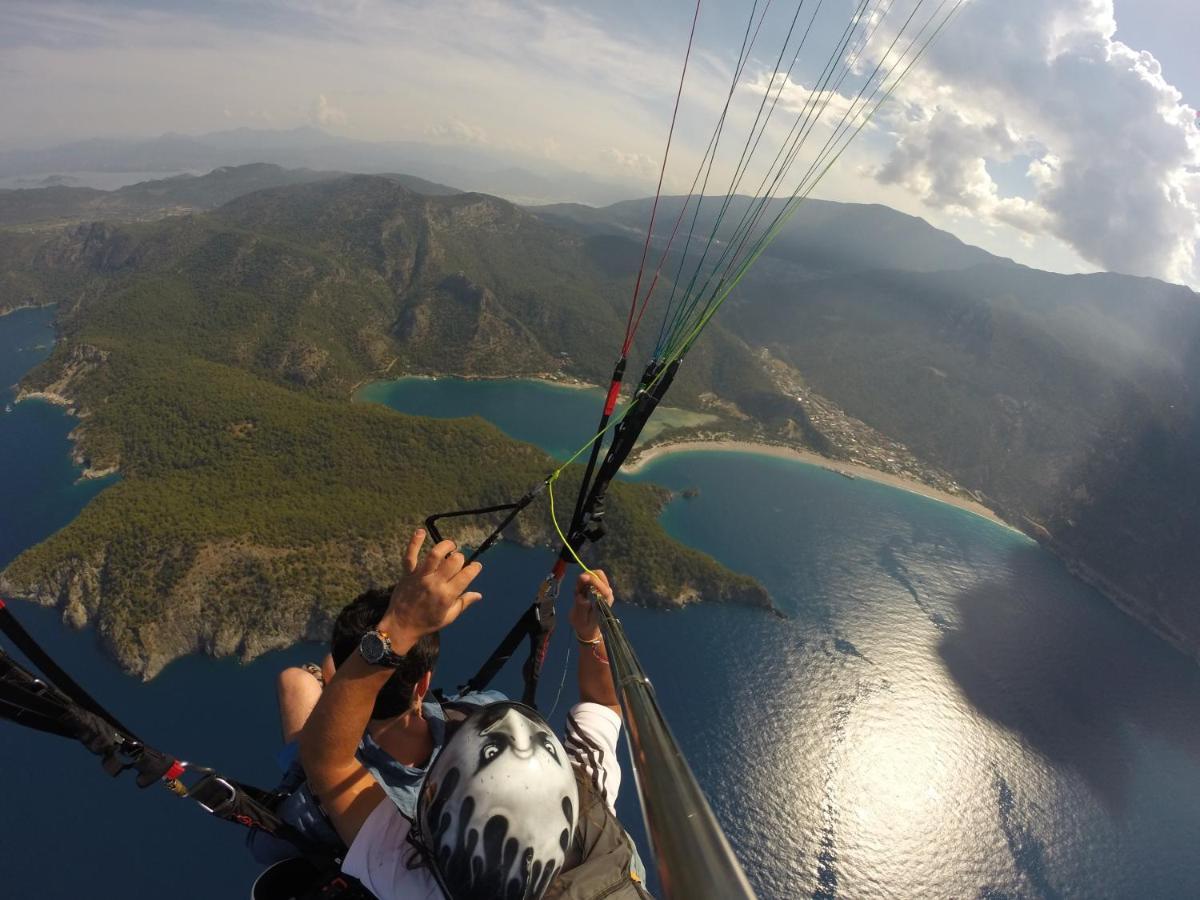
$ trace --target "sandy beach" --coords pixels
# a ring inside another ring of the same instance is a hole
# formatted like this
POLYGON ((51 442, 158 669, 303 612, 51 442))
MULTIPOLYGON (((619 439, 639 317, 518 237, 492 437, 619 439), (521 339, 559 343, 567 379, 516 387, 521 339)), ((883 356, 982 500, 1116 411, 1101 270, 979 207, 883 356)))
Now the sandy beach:
POLYGON ((636 460, 625 465, 622 470, 625 474, 636 474, 654 460, 676 453, 707 451, 752 453, 797 461, 891 486, 960 508, 1014 531, 1020 532, 985 506, 968 498, 954 495, 914 480, 883 472, 858 464, 830 459, 815 453, 786 447, 739 441, 684 441, 656 445, 641 452, 636 460))

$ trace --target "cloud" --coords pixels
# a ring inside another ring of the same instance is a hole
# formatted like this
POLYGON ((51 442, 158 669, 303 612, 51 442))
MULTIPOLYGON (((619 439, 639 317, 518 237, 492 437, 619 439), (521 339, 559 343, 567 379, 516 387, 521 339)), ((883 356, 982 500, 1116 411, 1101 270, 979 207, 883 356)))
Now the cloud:
POLYGON ((312 124, 323 127, 336 126, 345 126, 348 121, 347 114, 342 110, 330 104, 323 93, 317 96, 311 103, 309 111, 309 119, 312 124))
MULTIPOLYGON (((98 135, 147 136, 167 131, 198 133, 236 125, 290 127, 307 121, 364 140, 423 140, 487 145, 487 152, 528 168, 545 161, 651 192, 655 183, 687 37, 691 5, 651 5, 633 23, 619 4, 564 4, 541 0, 296 0, 148 5, 142 0, 0 1, 0 122, 17 123, 0 140, 31 146, 98 135)), ((1028 263, 1071 269, 1098 266, 1198 282, 1195 247, 1200 178, 1194 114, 1165 80, 1154 58, 1117 42, 1111 0, 972 0, 910 76, 898 102, 886 105, 821 185, 823 197, 889 203, 1028 263), (1021 234, 1037 241, 1034 253, 1017 246, 1021 234)), ((747 10, 705 4, 663 185, 668 192, 687 191, 728 92, 747 10)), ((738 189, 753 189, 814 84, 853 0, 825 3, 799 64, 790 75, 757 157, 738 189)), ((792 12, 773 5, 730 111, 709 191, 727 188, 792 12)), ((847 81, 825 85, 829 105, 788 181, 801 176, 881 51, 916 0, 870 0, 890 13, 847 81)))
POLYGON ((626 151, 613 147, 601 151, 601 157, 608 162, 641 178, 648 178, 656 176, 659 171, 659 163, 647 154, 626 151))
POLYGON ((931 207, 1007 224, 1031 235, 1051 235, 1067 243, 1085 259, 1106 269, 1191 283, 1200 282, 1200 137, 1195 110, 1184 104, 1180 92, 1166 82, 1156 58, 1114 39, 1116 27, 1111 0, 976 0, 967 7, 902 92, 904 115, 889 118, 898 139, 886 162, 874 171, 879 184, 906 186, 931 207), (1024 157, 1033 158, 1025 177, 1032 196, 1006 194, 988 171, 987 162, 1007 162, 1024 157))
POLYGON ((426 131, 427 135, 438 140, 456 143, 485 145, 489 143, 489 138, 486 130, 479 126, 471 125, 460 120, 451 120, 430 126, 426 131))
POLYGON ((832 127, 841 122, 844 117, 853 115, 864 106, 860 98, 844 94, 833 88, 817 91, 815 85, 806 85, 788 75, 764 70, 744 80, 738 87, 747 89, 757 98, 768 92, 767 105, 775 103, 780 111, 807 113, 820 122, 832 127))
MULTIPOLYGON (((1027 150, 1002 119, 978 123, 969 120, 956 110, 935 108, 931 114, 908 132, 896 146, 885 164, 876 170, 875 177, 882 184, 900 184, 922 197, 927 204, 960 215, 972 214, 1010 225, 1026 232, 1043 232, 1050 223, 1046 208, 1021 196, 1003 197, 987 166, 987 160, 1007 162, 1027 150)), ((1044 159, 1033 164, 1039 174, 1049 177, 1050 169, 1044 159)))

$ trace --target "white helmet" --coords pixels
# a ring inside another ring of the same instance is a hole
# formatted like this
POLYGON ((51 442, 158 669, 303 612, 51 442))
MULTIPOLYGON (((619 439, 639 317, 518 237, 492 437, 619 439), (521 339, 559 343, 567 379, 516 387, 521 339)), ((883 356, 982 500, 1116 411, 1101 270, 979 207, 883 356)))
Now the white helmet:
POLYGON ((579 805, 577 784, 566 751, 547 722, 532 708, 512 701, 483 706, 463 721, 428 770, 418 801, 416 828, 435 874, 450 899, 509 898, 516 900, 538 900, 561 869, 576 826, 579 805))

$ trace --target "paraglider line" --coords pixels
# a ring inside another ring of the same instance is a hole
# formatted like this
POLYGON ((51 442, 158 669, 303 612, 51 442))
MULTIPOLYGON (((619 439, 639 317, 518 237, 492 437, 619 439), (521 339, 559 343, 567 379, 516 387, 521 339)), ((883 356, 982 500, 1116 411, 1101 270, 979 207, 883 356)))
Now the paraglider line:
POLYGON ((636 329, 634 318, 637 308, 641 282, 647 256, 663 182, 688 65, 701 5, 701 0, 697 0, 673 111, 654 201, 633 294, 633 298, 627 322, 625 338, 622 348, 622 356, 627 355, 636 329))

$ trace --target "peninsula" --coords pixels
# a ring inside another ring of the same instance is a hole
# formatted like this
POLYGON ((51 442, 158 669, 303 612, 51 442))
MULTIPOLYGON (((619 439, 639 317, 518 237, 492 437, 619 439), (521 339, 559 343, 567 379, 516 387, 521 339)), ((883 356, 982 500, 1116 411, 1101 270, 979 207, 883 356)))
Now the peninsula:
MULTIPOLYGON (((370 380, 403 376, 543 377, 559 383, 606 384, 612 361, 600 348, 623 328, 649 200, 596 209, 574 205, 532 209, 401 177, 238 168, 126 190, 121 196, 0 194, 0 310, 57 302, 61 343, 21 389, 65 401, 78 412, 77 459, 93 474, 119 469, 122 477, 61 534, 12 563, 2 584, 95 620, 129 667, 146 673, 172 654, 193 649, 251 654, 264 633, 272 645, 323 628, 314 586, 337 583, 339 595, 395 571, 379 521, 360 505, 379 496, 394 504, 394 521, 415 522, 428 510, 520 496, 545 462, 492 431, 457 432, 446 423, 381 424, 349 396, 370 380), (171 637, 166 655, 138 645, 184 585, 235 585, 234 598, 267 590, 287 613, 239 624, 236 609, 222 611, 210 634, 189 625, 171 637), (414 466, 433 481, 421 489, 371 481, 389 466, 414 466), (240 541, 259 549, 234 566, 240 541), (492 471, 481 473, 476 460, 495 457, 492 471), (88 222, 91 211, 117 221, 88 222)), ((1038 540, 1125 610, 1193 655, 1200 651, 1200 614, 1191 599, 1200 570, 1196 459, 1200 451, 1200 353, 1200 302, 1188 288, 1116 275, 1060 276, 1016 266, 887 208, 810 201, 767 251, 681 366, 668 400, 680 416, 659 418, 645 454, 690 442, 747 444, 796 451, 847 475, 884 478, 1003 521, 1038 540)), ((688 595, 682 573, 704 569, 713 579, 703 595, 767 605, 765 593, 672 544, 662 544, 658 565, 637 587, 642 603, 670 603, 688 595)), ((628 493, 642 540, 665 541, 653 519, 660 495, 628 493)), ((629 552, 615 528, 605 543, 606 562, 629 552)), ((660 219, 671 223, 683 198, 664 197, 660 219)), ((549 541, 549 535, 528 525, 518 540, 549 541)), ((635 343, 630 358, 645 359, 652 348, 635 343)))

